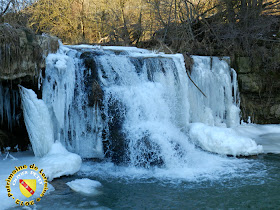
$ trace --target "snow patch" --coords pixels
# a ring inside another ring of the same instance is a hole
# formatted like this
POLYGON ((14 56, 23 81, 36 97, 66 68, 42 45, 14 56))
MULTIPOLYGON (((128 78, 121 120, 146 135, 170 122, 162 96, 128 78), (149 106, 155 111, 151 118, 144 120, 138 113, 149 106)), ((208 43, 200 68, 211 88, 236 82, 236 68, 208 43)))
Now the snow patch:
POLYGON ((41 159, 39 164, 40 168, 43 168, 45 173, 48 178, 48 181, 52 181, 55 178, 66 175, 71 175, 79 171, 81 166, 82 160, 80 156, 76 154, 72 153, 71 153, 64 148, 60 142, 56 141, 52 146, 50 152, 45 156, 41 159))
POLYGON ((225 155, 230 155, 237 156, 244 155, 246 156, 251 155, 255 155, 263 152, 263 149, 261 145, 257 145, 255 141, 250 138, 239 135, 234 129, 230 128, 215 127, 206 125, 202 123, 194 123, 190 124, 190 128, 189 135, 190 133, 190 138, 195 144, 199 146, 203 149, 212 152, 225 155))

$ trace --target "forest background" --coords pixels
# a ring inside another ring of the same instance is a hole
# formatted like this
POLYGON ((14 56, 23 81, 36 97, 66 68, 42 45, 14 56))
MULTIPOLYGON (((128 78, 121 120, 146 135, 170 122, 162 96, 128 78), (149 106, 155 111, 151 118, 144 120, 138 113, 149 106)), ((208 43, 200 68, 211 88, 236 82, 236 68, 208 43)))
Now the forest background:
POLYGON ((58 37, 66 44, 96 43, 108 45, 121 45, 125 46, 132 45, 139 47, 161 50, 171 53, 179 52, 187 54, 239 56, 250 57, 253 62, 255 57, 270 66, 266 67, 271 70, 279 68, 279 61, 273 63, 271 48, 278 45, 280 36, 279 23, 280 0, 0 0, 0 23, 8 23, 16 27, 27 27, 37 33, 47 33, 58 37))

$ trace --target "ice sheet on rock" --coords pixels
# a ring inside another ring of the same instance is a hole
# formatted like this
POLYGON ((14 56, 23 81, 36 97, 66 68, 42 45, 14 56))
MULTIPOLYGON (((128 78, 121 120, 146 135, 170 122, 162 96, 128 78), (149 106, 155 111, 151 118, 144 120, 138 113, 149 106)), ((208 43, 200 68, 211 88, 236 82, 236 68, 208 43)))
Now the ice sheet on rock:
POLYGON ((82 161, 81 157, 78 155, 70 152, 66 150, 60 142, 56 141, 52 146, 51 149, 48 154, 43 157, 39 162, 39 167, 43 169, 49 181, 53 180, 55 178, 66 175, 71 175, 79 171, 82 161))
POLYGON ((44 101, 36 98, 38 97, 33 90, 27 89, 21 86, 20 87, 20 91, 23 109, 25 123, 35 156, 42 157, 48 153, 54 141, 53 130, 53 125, 50 116, 49 111, 44 101))
POLYGON ((259 144, 263 146, 264 153, 269 153, 280 154, 280 133, 267 133, 269 134, 265 134, 261 135, 254 140, 259 144))
POLYGON ((61 128, 64 132, 68 132, 65 129, 65 121, 67 122, 69 118, 68 113, 74 96, 75 74, 75 66, 73 58, 64 54, 56 53, 58 54, 51 54, 47 56, 46 63, 46 76, 47 80, 44 81, 43 86, 43 99, 47 105, 53 113, 53 122, 57 128, 56 134, 61 128), (58 98, 60 100, 54 100, 58 98))
POLYGON ((190 125, 190 138, 195 144, 199 146, 203 149, 212 152, 220 154, 228 155, 232 155, 236 156, 243 155, 245 156, 258 154, 263 152, 262 146, 256 144, 256 142, 250 138, 239 135, 234 129, 230 128, 226 128, 210 126, 206 125, 202 123, 194 123, 190 125))
POLYGON ((239 98, 237 86, 237 76, 235 71, 231 69, 226 60, 226 58, 221 59, 217 57, 201 56, 192 56, 194 63, 191 73, 191 77, 198 86, 204 93, 206 97, 203 96, 193 84, 189 85, 189 95, 191 119, 191 122, 201 122, 209 125, 233 127, 240 124, 240 119, 239 115, 240 111, 239 106, 239 98))
POLYGON ((52 119, 55 129, 55 139, 57 139, 70 151, 78 154, 85 158, 91 158, 95 157, 99 158, 103 158, 102 133, 103 125, 99 108, 97 105, 93 107, 88 105, 88 91, 86 85, 88 83, 87 78, 90 80, 90 70, 84 67, 80 58, 80 53, 77 51, 65 46, 61 46, 58 53, 49 55, 46 60, 47 64, 46 71, 46 78, 43 84, 43 99, 46 103, 52 114, 52 119))
POLYGON ((280 133, 280 125, 276 124, 267 125, 249 124, 244 124, 233 128, 239 134, 243 136, 249 137, 252 138, 257 138, 258 136, 270 133, 280 133))
POLYGON ((93 195, 97 195, 101 193, 102 192, 98 189, 103 185, 100 182, 86 178, 82 178, 84 179, 77 179, 70 182, 65 183, 74 191, 88 196, 93 195))

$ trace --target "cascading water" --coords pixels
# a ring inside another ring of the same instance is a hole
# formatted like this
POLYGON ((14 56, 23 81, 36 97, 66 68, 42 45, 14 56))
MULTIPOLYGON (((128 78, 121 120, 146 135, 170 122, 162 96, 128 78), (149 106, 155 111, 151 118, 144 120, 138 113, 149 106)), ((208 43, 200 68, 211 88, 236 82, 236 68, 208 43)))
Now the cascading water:
POLYGON ((54 138, 60 140, 68 150, 75 152, 86 158, 99 157, 110 157, 113 162, 122 163, 132 166, 142 166, 149 168, 154 165, 161 166, 165 168, 193 168, 189 173, 197 172, 214 171, 223 165, 225 161, 220 157, 203 151, 199 148, 220 154, 245 155, 256 154, 262 151, 262 148, 249 138, 243 138, 234 133, 229 127, 239 124, 239 107, 236 75, 234 70, 230 69, 226 61, 216 58, 193 56, 194 64, 192 71, 192 78, 207 96, 203 96, 187 77, 183 56, 179 54, 174 55, 158 54, 145 50, 127 47, 61 46, 59 52, 48 56, 45 77, 43 84, 43 100, 49 108, 54 130, 54 138), (218 137, 210 131, 214 129, 218 137))

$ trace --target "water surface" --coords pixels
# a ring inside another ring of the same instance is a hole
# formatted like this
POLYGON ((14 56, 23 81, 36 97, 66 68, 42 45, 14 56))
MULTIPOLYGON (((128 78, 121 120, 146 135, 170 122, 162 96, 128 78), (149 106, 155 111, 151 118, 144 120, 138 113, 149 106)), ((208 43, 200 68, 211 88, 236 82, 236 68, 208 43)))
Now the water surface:
MULTIPOLYGON (((77 175, 58 179, 51 182, 56 190, 45 196, 37 207, 40 209, 63 209, 67 208, 74 209, 200 209, 219 208, 226 209, 230 208, 239 209, 249 208, 256 209, 264 208, 277 209, 280 207, 280 155, 263 155, 251 160, 240 160, 247 164, 251 164, 250 170, 237 172, 212 179, 202 178, 192 179, 194 180, 169 178, 164 177, 160 178, 156 178, 140 172, 139 176, 131 174, 121 176, 120 171, 116 171, 124 168, 115 166, 116 176, 114 176, 112 171, 108 171, 107 175, 102 172, 98 173, 94 170, 101 166, 90 163, 86 163, 87 169, 83 168, 77 175), (71 190, 65 183, 74 179, 85 177, 102 182, 101 194, 94 196, 85 196, 71 190), (90 164, 92 168, 92 174, 88 170, 90 164)), ((104 163, 104 171, 108 167, 104 163)))

